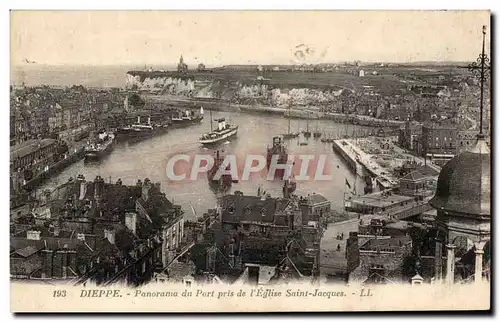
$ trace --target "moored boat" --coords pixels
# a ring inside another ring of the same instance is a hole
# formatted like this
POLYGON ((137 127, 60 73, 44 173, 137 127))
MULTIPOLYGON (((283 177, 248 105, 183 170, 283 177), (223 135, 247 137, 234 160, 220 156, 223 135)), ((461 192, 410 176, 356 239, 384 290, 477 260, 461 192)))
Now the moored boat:
POLYGON ((131 125, 123 127, 117 129, 117 136, 120 138, 130 138, 147 137, 168 132, 168 124, 151 124, 151 119, 149 116, 146 124, 141 123, 141 117, 139 116, 136 124, 131 125))
POLYGON ((88 142, 88 143, 84 150, 84 154, 85 160, 97 160, 101 158, 112 150, 115 137, 115 135, 104 130, 101 130, 97 135, 97 137, 93 140, 88 142))
POLYGON ((174 128, 178 128, 187 127, 192 125, 201 123, 203 121, 203 117, 202 114, 203 110, 201 107, 200 114, 196 114, 193 112, 189 110, 185 110, 184 112, 180 112, 177 116, 171 118, 171 127, 174 128))

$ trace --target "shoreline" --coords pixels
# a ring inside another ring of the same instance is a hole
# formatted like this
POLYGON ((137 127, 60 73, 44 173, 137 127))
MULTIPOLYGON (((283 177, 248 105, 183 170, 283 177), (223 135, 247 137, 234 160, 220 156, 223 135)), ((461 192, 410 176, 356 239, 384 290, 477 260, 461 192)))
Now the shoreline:
POLYGON ((268 114, 279 115, 285 118, 299 119, 332 120, 339 123, 347 123, 365 126, 380 127, 399 127, 405 123, 402 121, 398 121, 381 119, 365 116, 325 112, 322 112, 317 109, 295 108, 287 109, 289 108, 274 107, 258 105, 235 104, 223 100, 194 98, 188 98, 176 96, 147 94, 140 94, 146 101, 150 101, 162 103, 167 103, 170 107, 196 109, 202 107, 207 110, 234 112, 242 112, 252 114, 268 114))

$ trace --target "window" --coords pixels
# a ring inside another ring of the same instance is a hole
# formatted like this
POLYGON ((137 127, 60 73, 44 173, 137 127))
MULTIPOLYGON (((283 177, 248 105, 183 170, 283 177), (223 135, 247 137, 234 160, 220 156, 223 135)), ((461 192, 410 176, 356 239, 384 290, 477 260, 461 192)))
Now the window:
POLYGON ((187 281, 185 282, 186 286, 187 287, 191 287, 192 284, 191 281, 187 281))
POLYGON ((439 137, 436 137, 436 141, 439 141, 439 137))

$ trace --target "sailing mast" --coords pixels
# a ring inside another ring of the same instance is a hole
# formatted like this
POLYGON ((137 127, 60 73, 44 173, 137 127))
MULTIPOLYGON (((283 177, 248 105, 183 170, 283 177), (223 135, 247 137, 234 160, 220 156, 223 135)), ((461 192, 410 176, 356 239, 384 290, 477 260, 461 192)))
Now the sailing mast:
POLYGON ((212 115, 212 111, 210 108, 210 132, 213 132, 213 124, 212 115))

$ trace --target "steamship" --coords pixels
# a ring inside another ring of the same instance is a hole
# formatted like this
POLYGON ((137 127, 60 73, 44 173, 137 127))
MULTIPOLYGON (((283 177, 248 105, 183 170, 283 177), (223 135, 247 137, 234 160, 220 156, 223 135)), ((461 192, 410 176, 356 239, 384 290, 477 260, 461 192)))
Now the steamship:
POLYGON ((213 130, 212 125, 212 117, 211 119, 211 131, 202 135, 198 142, 204 145, 213 145, 229 139, 237 135, 238 130, 238 126, 226 123, 225 118, 222 118, 214 120, 217 124, 216 130, 213 130))
POLYGON ((177 116, 171 118, 171 127, 174 128, 178 128, 187 127, 192 125, 201 123, 203 120, 203 108, 201 108, 200 112, 198 115, 193 112, 189 110, 185 110, 184 112, 180 112, 177 116))
POLYGON ((114 134, 106 132, 105 130, 101 130, 93 141, 89 141, 87 145, 84 150, 85 160, 97 160, 107 154, 112 150, 115 137, 114 134))
MULTIPOLYGON (((207 177, 209 181, 209 184, 217 188, 220 188, 225 190, 230 188, 233 182, 238 182, 235 180, 233 180, 232 175, 228 173, 223 173, 217 179, 216 175, 222 165, 224 159, 220 153, 220 151, 216 151, 216 155, 214 159, 214 163, 210 170, 207 173, 207 177)), ((226 170, 231 170, 230 165, 226 166, 226 170)))
POLYGON ((142 137, 152 136, 158 134, 166 133, 168 130, 168 124, 152 124, 150 116, 147 119, 147 123, 142 125, 141 121, 141 117, 139 115, 136 123, 122 128, 118 128, 117 133, 118 137, 129 137, 133 138, 142 137))

